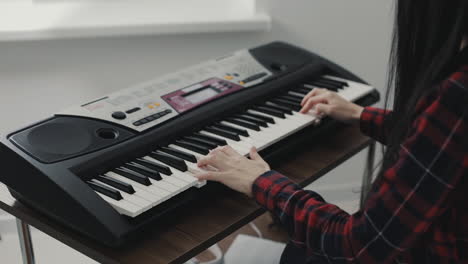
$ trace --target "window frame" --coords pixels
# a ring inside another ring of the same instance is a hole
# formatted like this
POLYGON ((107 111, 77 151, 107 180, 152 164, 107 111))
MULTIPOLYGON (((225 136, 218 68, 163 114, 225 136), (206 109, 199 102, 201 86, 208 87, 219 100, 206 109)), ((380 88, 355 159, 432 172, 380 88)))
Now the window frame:
POLYGON ((268 31, 271 27, 271 17, 267 14, 266 0, 127 0, 59 0, 0 0, 0 41, 36 40, 41 39, 78 38, 111 36, 184 34, 193 33, 203 33, 255 31, 268 31))

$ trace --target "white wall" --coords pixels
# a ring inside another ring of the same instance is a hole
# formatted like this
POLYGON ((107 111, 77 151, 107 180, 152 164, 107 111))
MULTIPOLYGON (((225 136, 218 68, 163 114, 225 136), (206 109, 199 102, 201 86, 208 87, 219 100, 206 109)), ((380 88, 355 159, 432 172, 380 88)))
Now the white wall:
POLYGON ((46 41, 15 43, 0 43, 0 119, 2 123, 0 130, 2 134, 20 126, 47 116, 55 111, 122 88, 173 70, 242 48, 250 47, 274 40, 284 40, 305 47, 337 62, 361 76, 378 87, 383 87, 385 75, 391 19, 391 1, 377 0, 332 1, 326 0, 299 0, 289 1, 271 0, 270 7, 274 20, 273 31, 264 33, 242 33, 175 36, 166 36, 73 40, 46 41))
MULTIPOLYGON (((392 1, 378 0, 343 0, 339 1, 321 0, 270 0, 270 7, 274 22, 272 31, 261 33, 200 34, 180 36, 153 36, 143 37, 46 41, 11 43, 0 43, 0 133, 3 137, 7 132, 47 116, 58 110, 128 86, 183 67, 239 49, 251 47, 274 40, 284 40, 304 47, 333 60, 351 70, 380 89, 384 86, 392 20, 392 1)), ((341 173, 361 175, 361 163, 357 161, 334 173, 341 173)))

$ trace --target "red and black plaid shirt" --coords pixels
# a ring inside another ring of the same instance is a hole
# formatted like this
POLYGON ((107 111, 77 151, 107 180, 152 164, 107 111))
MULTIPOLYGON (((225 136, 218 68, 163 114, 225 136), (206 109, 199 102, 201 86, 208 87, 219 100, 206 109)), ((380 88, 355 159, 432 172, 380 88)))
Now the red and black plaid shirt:
MULTIPOLYGON (((423 98, 417 106, 417 117, 414 122, 409 136, 401 146, 398 160, 387 170, 379 181, 375 182, 363 209, 351 215, 334 205, 327 203, 318 193, 304 190, 280 173, 271 171, 260 176, 254 183, 253 192, 256 201, 277 216, 288 230, 294 244, 306 250, 311 259, 321 259, 329 263, 468 263, 468 144, 468 100, 468 66, 463 66, 448 79, 444 81, 429 95, 423 98)), ((367 107, 361 117, 361 131, 385 144, 387 132, 384 128, 391 114, 380 109, 367 107)))

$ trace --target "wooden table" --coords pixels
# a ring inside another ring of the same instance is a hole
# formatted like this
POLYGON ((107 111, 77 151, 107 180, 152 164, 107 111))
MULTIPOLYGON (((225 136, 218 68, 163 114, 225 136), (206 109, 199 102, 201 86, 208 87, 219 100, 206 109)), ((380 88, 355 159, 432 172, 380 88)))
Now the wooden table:
MULTIPOLYGON (((177 211, 169 221, 165 221, 156 224, 153 230, 148 230, 148 234, 130 245, 120 249, 114 249, 103 246, 63 226, 56 223, 35 211, 21 204, 11 197, 4 185, 0 185, 0 208, 21 220, 19 223, 26 223, 36 228, 95 260, 102 263, 137 263, 141 264, 174 263, 183 263, 256 218, 264 212, 255 202, 238 193, 224 189, 210 197, 204 197, 177 211)), ((313 138, 300 149, 290 153, 289 158, 277 164, 271 164, 273 168, 283 173, 303 186, 309 184, 369 145, 372 141, 360 133, 358 126, 342 126, 333 133, 313 138)))

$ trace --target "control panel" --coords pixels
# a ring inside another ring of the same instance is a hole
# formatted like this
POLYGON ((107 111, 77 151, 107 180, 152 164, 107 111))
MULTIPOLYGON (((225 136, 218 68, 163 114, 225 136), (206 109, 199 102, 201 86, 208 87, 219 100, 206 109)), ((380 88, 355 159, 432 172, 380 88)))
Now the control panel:
POLYGON ((252 56, 248 50, 243 50, 230 55, 196 65, 188 68, 117 92, 91 101, 83 105, 75 106, 58 113, 56 115, 71 116, 79 116, 102 120, 118 124, 140 132, 153 127, 194 108, 226 95, 261 83, 273 74, 252 56))
POLYGON ((204 103, 233 92, 234 92, 243 88, 243 86, 224 80, 216 78, 212 78, 202 82, 179 90, 171 93, 167 95, 162 96, 162 99, 166 101, 170 106, 174 108, 177 112, 182 113, 203 104, 204 103))

